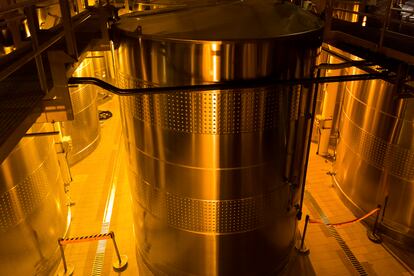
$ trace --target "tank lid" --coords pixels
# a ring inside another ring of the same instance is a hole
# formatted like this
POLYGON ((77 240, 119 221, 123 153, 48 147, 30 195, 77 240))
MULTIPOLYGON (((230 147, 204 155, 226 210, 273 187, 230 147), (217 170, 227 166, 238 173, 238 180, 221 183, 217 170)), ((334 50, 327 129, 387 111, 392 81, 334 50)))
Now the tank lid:
POLYGON ((289 2, 278 2, 267 0, 246 0, 242 1, 222 1, 217 4, 211 5, 211 4, 192 6, 170 10, 156 10, 150 15, 135 13, 124 17, 117 23, 117 28, 132 34, 134 33, 161 39, 195 40, 210 41, 241 40, 271 39, 298 35, 319 30, 323 27, 323 22, 316 16, 289 2))

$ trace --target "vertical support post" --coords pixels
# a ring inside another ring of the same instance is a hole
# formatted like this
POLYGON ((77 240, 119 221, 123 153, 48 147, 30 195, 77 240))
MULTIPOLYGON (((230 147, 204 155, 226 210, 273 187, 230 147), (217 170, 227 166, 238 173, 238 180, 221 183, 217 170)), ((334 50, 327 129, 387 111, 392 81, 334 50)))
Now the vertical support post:
MULTIPOLYGON (((38 20, 36 14, 35 6, 24 7, 24 11, 27 18, 27 21, 31 37, 33 50, 35 52, 37 52, 39 48, 38 31, 39 25, 38 20)), ((40 86, 42 90, 46 95, 48 91, 47 83, 47 80, 42 57, 42 54, 40 54, 35 57, 35 59, 37 70, 40 86)))
POLYGON ((108 14, 109 9, 100 5, 98 8, 99 18, 101 34, 101 36, 103 43, 108 44, 110 43, 109 28, 110 27, 109 24, 108 19, 110 16, 110 14, 108 14))
POLYGON ((53 87, 46 96, 44 102, 47 121, 58 121, 73 120, 74 118, 73 110, 67 83, 66 69, 65 64, 74 62, 73 58, 69 56, 63 52, 59 51, 48 51, 48 56, 51 70, 51 74, 53 81, 53 87))
POLYGON ((325 24, 323 37, 326 38, 330 39, 332 35, 331 34, 333 11, 333 0, 327 0, 324 12, 325 16, 325 24))
POLYGON ((78 53, 76 43, 76 39, 74 33, 70 9, 69 4, 67 0, 59 0, 59 3, 61 11, 64 31, 67 50, 68 54, 75 59, 79 58, 78 57, 78 53))
POLYGON ((385 31, 389 28, 389 21, 391 13, 392 3, 393 2, 392 0, 388 0, 387 3, 387 8, 385 13, 383 16, 383 22, 381 31, 380 35, 379 48, 382 48, 384 40, 385 35, 385 31))
MULTIPOLYGON (((307 174, 307 169, 309 161, 310 150, 311 144, 313 127, 316 108, 318 91, 319 85, 318 83, 314 83, 312 88, 313 92, 311 103, 311 107, 309 117, 310 124, 308 128, 309 130, 307 138, 307 143, 305 159, 303 170, 303 175, 301 179, 301 195, 298 215, 298 219, 300 220, 302 215, 303 204, 305 191, 305 187, 307 174)), ((319 68, 318 67, 316 76, 317 80, 319 78, 321 73, 320 74, 321 69, 319 68)))

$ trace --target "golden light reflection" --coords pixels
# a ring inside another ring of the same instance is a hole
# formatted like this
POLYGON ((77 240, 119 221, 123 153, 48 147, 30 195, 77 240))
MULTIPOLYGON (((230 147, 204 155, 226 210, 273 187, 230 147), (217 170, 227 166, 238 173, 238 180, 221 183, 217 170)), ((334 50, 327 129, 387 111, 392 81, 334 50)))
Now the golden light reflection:
POLYGON ((211 47, 212 61, 212 71, 213 81, 217 82, 218 81, 220 80, 220 54, 219 56, 220 48, 220 44, 216 43, 212 43, 211 47))
POLYGON ((27 38, 31 37, 31 34, 29 28, 27 19, 26 18, 23 22, 25 37, 27 38))
MULTIPOLYGON (((358 20, 358 13, 357 15, 356 13, 352 15, 352 22, 357 22, 358 20)), ((360 8, 359 4, 357 4, 353 6, 353 11, 355 12, 359 12, 359 6, 360 8)))
POLYGON ((367 16, 364 16, 362 22, 362 26, 364 26, 365 28, 367 20, 367 16))
POLYGON ((4 52, 5 56, 6 55, 11 53, 12 52, 16 50, 17 49, 13 46, 8 46, 10 47, 5 46, 4 48, 3 46, 4 52))

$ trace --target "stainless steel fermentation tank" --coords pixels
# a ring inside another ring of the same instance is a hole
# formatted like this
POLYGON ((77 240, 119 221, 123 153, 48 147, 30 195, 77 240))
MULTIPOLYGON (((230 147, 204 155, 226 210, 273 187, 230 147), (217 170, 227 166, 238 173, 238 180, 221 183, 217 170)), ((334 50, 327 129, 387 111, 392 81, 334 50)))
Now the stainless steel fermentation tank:
MULTIPOLYGON (((348 83, 345 93, 340 124, 340 138, 337 150, 337 159, 335 163, 336 183, 354 211, 361 214, 373 209, 379 204, 384 208, 384 214, 381 213, 381 228, 383 232, 402 242, 411 249, 414 244, 414 98, 399 98, 392 84, 379 80, 371 80, 348 83)), ((354 73, 360 73, 356 69, 354 73)))
MULTIPOLYGON (((78 87, 70 88, 70 94, 74 116, 74 120, 70 121, 62 122, 62 130, 64 135, 71 136, 72 142, 72 146, 66 157, 70 166, 78 162, 90 154, 98 146, 100 139, 100 128, 98 110, 97 99, 99 88, 88 84, 86 85, 79 85, 78 87)), ((86 76, 93 76, 95 67, 92 59, 86 58, 77 69, 73 75, 77 77, 86 76)))
MULTIPOLYGON (((132 189, 139 268, 143 275, 268 275, 279 270, 285 265, 294 241, 299 187, 295 187, 302 175, 308 125, 304 114, 308 111, 312 95, 311 89, 297 85, 266 88, 221 90, 198 92, 185 92, 175 89, 166 94, 121 97, 122 118, 126 143, 129 154, 129 168, 132 189)), ((215 83, 226 80, 254 79, 262 77, 274 77, 283 80, 310 76, 320 42, 322 24, 316 17, 289 3, 273 3, 269 1, 238 1, 220 5, 202 6, 167 12, 157 10, 150 16, 128 15, 118 23, 117 75, 118 85, 128 88, 147 86, 170 86, 215 83)))
MULTIPOLYGON (((65 235, 67 227, 67 209, 63 183, 60 173, 53 138, 44 136, 40 137, 23 138, 11 153, 0 165, 0 275, 49 275, 60 259, 57 239, 65 235)), ((35 126, 31 129, 35 132, 44 130, 35 126)))

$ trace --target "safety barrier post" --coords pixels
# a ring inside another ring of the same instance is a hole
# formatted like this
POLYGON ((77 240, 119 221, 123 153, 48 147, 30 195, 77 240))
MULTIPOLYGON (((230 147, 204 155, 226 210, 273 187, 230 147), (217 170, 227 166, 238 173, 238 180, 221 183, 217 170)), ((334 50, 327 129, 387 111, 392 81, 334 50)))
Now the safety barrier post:
POLYGON ((126 269, 128 263, 128 259, 126 255, 120 255, 115 239, 115 235, 113 231, 111 231, 110 234, 111 237, 114 245, 114 247, 117 257, 118 260, 113 262, 113 266, 114 270, 119 271, 126 269))
POLYGON ((307 255, 310 253, 310 250, 306 247, 304 242, 307 230, 307 228, 309 221, 310 218, 309 215, 306 215, 304 229, 302 235, 301 242, 300 240, 300 245, 295 247, 300 254, 307 255))
POLYGON ((68 244, 74 243, 78 243, 92 241, 112 239, 117 258, 113 263, 113 267, 115 271, 119 272, 125 270, 128 264, 128 257, 125 255, 121 255, 115 240, 115 235, 113 231, 110 232, 92 235, 88 236, 84 236, 68 238, 58 238, 58 242, 60 249, 63 266, 63 270, 58 271, 58 276, 69 276, 73 274, 74 270, 74 265, 67 264, 64 252, 63 245, 68 244))
POLYGON ((380 210, 377 213, 377 214, 374 225, 373 226, 372 231, 368 231, 367 235, 370 240, 375 243, 381 243, 382 241, 382 240, 379 234, 377 233, 378 227, 379 218, 381 209, 381 205, 379 205, 376 207, 380 210))
POLYGON ((58 238, 58 243, 61 255, 63 266, 64 271, 58 271, 58 276, 69 276, 73 275, 74 270, 74 266, 70 264, 68 265, 66 261, 64 250, 62 245, 61 242, 63 240, 61 237, 59 240, 58 238))

